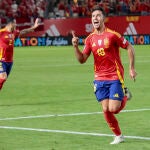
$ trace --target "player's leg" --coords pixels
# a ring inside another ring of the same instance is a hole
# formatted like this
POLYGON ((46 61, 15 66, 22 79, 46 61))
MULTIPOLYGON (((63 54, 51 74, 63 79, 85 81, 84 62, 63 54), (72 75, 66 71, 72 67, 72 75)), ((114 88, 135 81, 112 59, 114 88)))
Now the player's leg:
POLYGON ((4 63, 2 62, 0 62, 0 91, 2 89, 3 85, 5 82, 7 78, 6 67, 4 63))
POLYGON ((119 82, 115 82, 111 84, 110 91, 110 98, 109 96, 110 102, 109 109, 110 111, 115 113, 116 114, 120 112, 126 105, 126 103, 128 99, 126 95, 125 94, 124 88, 123 87, 119 80, 117 81, 119 82))
POLYGON ((127 98, 127 100, 130 100, 132 98, 132 94, 131 93, 127 87, 124 88, 125 95, 127 98))
POLYGON ((119 81, 115 81, 110 85, 110 89, 109 104, 109 111, 115 119, 114 120, 112 130, 114 130, 115 136, 114 141, 109 144, 118 144, 124 141, 124 137, 122 136, 118 121, 117 120, 114 115, 114 113, 115 113, 121 108, 122 104, 122 100, 124 97, 124 95, 122 87, 120 82, 119 81), (120 129, 120 133, 119 131, 120 129))
POLYGON ((0 91, 2 89, 3 85, 5 82, 7 78, 7 76, 6 72, 2 72, 4 73, 0 73, 0 91))
POLYGON ((122 110, 125 108, 127 101, 128 100, 126 96, 124 96, 121 103, 120 108, 117 110, 113 112, 116 114, 117 114, 122 110))
POLYGON ((109 100, 109 111, 104 113, 105 117, 107 120, 108 124, 110 128, 113 132, 115 136, 114 140, 109 144, 118 144, 122 142, 124 142, 124 137, 122 135, 121 131, 117 118, 115 116, 114 112, 116 112, 121 105, 121 101, 117 100, 109 100))
POLYGON ((104 115, 104 117, 109 127, 115 135, 116 136, 120 136, 121 134, 121 130, 119 126, 119 124, 116 117, 115 116, 113 112, 109 111, 109 101, 111 100, 108 99, 106 99, 100 102, 101 103, 104 115))
POLYGON ((7 79, 7 78, 10 73, 12 67, 12 63, 0 62, 0 90, 1 90, 4 84, 7 79))
POLYGON ((127 101, 131 99, 132 98, 132 94, 131 93, 126 86, 124 89, 124 96, 121 102, 121 104, 120 108, 116 111, 113 113, 117 114, 122 110, 125 108, 127 101))
POLYGON ((125 87, 124 90, 124 96, 122 101, 121 104, 120 109, 119 107, 118 111, 115 112, 115 114, 117 114, 122 110, 125 108, 127 101, 131 99, 132 98, 132 94, 131 93, 127 87, 125 87))
POLYGON ((118 111, 115 112, 115 114, 117 114, 122 110, 125 108, 127 101, 131 99, 132 98, 132 94, 131 93, 127 87, 125 87, 124 90, 124 96, 122 101, 121 104, 120 109, 119 107, 118 111))
MULTIPOLYGON (((104 115, 104 117, 108 125, 112 131, 116 136, 117 137, 121 135, 121 131, 117 120, 115 116, 114 117, 114 113, 109 111, 109 93, 110 95, 109 90, 109 84, 105 84, 102 82, 94 82, 95 88, 95 93, 97 100, 101 103, 104 115)), ((114 109, 118 109, 119 108, 121 104, 116 108, 114 109)))

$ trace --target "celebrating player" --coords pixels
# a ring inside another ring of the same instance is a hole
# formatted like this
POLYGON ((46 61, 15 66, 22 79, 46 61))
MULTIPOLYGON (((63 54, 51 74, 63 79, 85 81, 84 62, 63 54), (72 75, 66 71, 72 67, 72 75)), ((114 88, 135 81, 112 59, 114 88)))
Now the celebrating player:
POLYGON ((95 74, 94 79, 94 89, 95 95, 98 101, 102 106, 104 117, 107 123, 112 131, 115 135, 114 140, 109 144, 116 144, 120 143, 124 141, 124 137, 121 132, 118 121, 114 114, 119 113, 125 106, 126 102, 128 98, 125 93, 124 76, 124 69, 121 60, 119 47, 126 49, 128 53, 129 59, 129 72, 131 79, 135 80, 136 75, 135 66, 134 68, 135 56, 134 49, 132 45, 118 33, 106 27, 104 23, 105 13, 101 7, 95 6, 92 11, 92 15, 91 19, 94 30, 86 39, 84 48, 82 52, 80 50, 78 46, 78 36, 77 38, 73 32, 72 35, 73 35, 72 42, 75 51, 75 55, 77 59, 81 64, 86 62, 92 51, 94 60, 94 70, 95 74))
POLYGON ((5 81, 7 80, 8 76, 10 73, 13 63, 14 43, 15 37, 19 35, 19 36, 33 31, 39 26, 39 19, 37 18, 33 26, 29 28, 21 30, 22 31, 16 30, 16 23, 15 19, 9 19, 6 25, 3 29, 0 29, 0 90, 1 90, 5 81))

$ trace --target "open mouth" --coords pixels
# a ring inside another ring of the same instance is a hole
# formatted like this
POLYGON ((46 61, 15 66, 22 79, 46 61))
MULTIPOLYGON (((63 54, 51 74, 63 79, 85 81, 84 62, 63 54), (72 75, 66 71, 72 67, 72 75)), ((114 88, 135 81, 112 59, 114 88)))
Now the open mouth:
POLYGON ((93 21, 94 25, 97 25, 95 26, 99 25, 99 22, 98 21, 93 21))

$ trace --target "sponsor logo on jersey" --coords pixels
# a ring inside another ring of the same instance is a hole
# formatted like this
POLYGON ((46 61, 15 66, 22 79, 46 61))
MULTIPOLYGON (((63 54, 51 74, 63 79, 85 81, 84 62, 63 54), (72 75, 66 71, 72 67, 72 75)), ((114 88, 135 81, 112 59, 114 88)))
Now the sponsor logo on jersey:
POLYGON ((97 45, 94 43, 93 42, 92 47, 95 47, 97 45))

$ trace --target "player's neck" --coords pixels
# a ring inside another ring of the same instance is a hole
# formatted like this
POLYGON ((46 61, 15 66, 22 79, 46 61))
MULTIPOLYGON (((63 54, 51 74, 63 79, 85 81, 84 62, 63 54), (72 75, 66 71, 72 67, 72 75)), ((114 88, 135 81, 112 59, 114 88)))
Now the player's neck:
POLYGON ((95 30, 94 32, 97 34, 102 34, 105 30, 105 25, 104 25, 100 28, 95 30))
POLYGON ((5 28, 8 32, 12 32, 12 29, 8 26, 5 27, 5 28))

